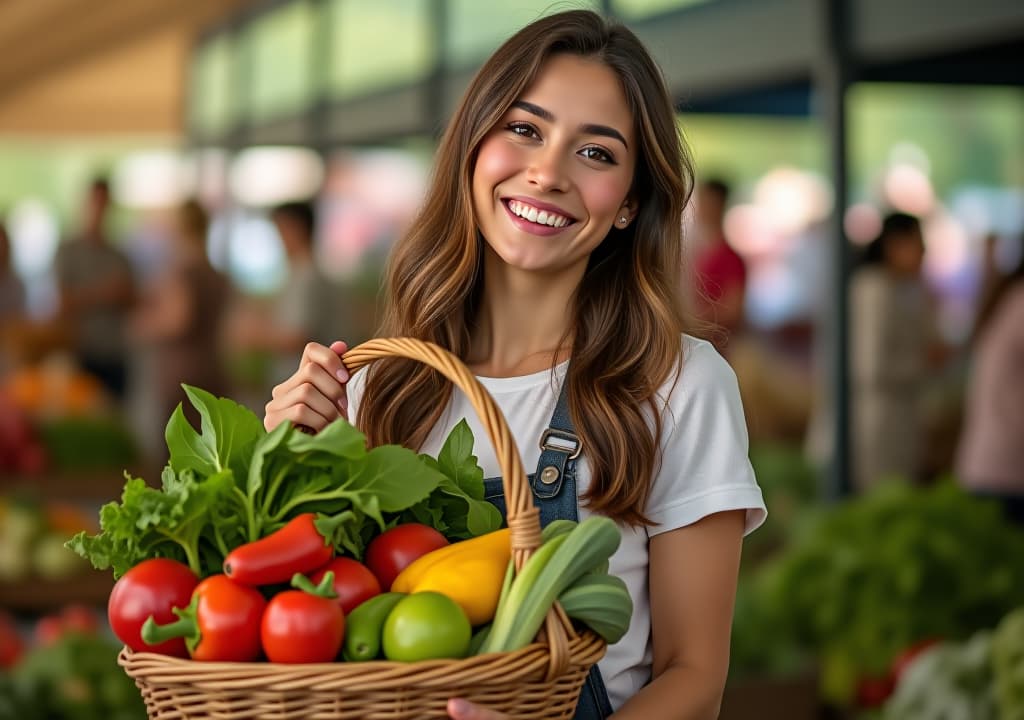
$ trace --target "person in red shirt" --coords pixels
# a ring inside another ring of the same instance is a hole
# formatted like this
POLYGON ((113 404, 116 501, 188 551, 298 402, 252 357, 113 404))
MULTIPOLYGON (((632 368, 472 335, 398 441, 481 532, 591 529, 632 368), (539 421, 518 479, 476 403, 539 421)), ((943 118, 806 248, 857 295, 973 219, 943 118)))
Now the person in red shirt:
POLYGON ((710 179, 701 183, 697 192, 696 214, 698 243, 694 257, 695 295, 694 311, 700 321, 709 326, 714 344, 724 355, 730 336, 742 327, 744 319, 744 303, 747 272, 745 262, 727 242, 723 222, 729 194, 729 187, 723 180, 710 179))

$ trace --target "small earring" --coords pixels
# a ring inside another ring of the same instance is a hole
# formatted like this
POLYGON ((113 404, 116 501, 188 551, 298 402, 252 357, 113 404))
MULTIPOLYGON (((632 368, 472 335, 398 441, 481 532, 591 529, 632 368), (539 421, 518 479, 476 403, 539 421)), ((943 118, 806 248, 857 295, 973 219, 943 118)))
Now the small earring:
POLYGON ((626 216, 621 216, 619 220, 620 224, 626 224, 626 223, 628 219, 626 216))

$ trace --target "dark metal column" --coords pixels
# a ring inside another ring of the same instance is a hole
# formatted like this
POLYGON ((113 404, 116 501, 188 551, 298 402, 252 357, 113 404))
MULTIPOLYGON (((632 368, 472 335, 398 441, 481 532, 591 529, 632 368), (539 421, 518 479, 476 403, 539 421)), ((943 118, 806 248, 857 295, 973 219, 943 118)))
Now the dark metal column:
POLYGON ((849 351, 849 319, 848 284, 851 267, 851 255, 843 224, 848 194, 846 94, 855 74, 852 50, 851 6, 848 0, 820 0, 822 12, 822 41, 815 64, 815 82, 819 107, 829 148, 829 161, 835 196, 834 209, 828 224, 831 252, 828 273, 831 294, 828 312, 820 317, 818 333, 824 333, 823 342, 818 344, 825 352, 822 365, 828 372, 825 407, 831 410, 833 435, 831 461, 823 479, 823 494, 827 500, 837 500, 851 493, 851 419, 849 351))

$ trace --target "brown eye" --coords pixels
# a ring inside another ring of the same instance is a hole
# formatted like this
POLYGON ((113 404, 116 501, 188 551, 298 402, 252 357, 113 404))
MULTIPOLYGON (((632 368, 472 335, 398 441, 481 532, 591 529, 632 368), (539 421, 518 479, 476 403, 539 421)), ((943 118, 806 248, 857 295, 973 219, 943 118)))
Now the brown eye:
POLYGON ((507 127, 513 134, 523 137, 530 138, 537 138, 539 135, 534 127, 528 123, 520 122, 509 123, 507 127))
POLYGON ((579 153, 587 159, 609 164, 616 164, 613 157, 606 151, 599 147, 592 146, 584 148, 579 153))

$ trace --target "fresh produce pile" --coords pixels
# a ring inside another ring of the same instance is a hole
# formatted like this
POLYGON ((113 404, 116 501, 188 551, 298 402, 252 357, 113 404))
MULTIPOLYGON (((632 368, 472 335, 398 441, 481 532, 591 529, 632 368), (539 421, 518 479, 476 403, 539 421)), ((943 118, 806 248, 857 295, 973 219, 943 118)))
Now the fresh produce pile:
POLYGON ((10 584, 38 579, 57 581, 67 580, 88 570, 88 566, 64 545, 69 538, 84 530, 95 528, 95 516, 71 504, 53 500, 41 501, 37 493, 0 494, 0 583, 10 584))
POLYGON ((101 569, 112 568, 117 581, 109 599, 108 614, 114 634, 132 650, 210 661, 298 663, 371 660, 414 661, 516 650, 532 642, 553 602, 560 600, 568 615, 614 643, 627 631, 633 605, 623 582, 608 574, 608 560, 618 546, 621 534, 612 520, 594 517, 581 522, 557 521, 544 529, 544 543, 517 574, 511 561, 509 533, 496 509, 483 499, 483 474, 473 455, 473 436, 464 421, 453 430, 436 459, 392 445, 367 450, 365 436, 341 419, 313 437, 284 424, 267 434, 255 414, 231 401, 186 385, 187 395, 201 416, 201 433, 187 423, 180 406, 167 424, 166 437, 171 457, 158 490, 128 476, 121 502, 102 507, 99 534, 79 533, 68 545, 101 569))
POLYGON ((0 610, 0 720, 145 720, 146 711, 135 685, 116 664, 118 646, 101 631, 100 623, 93 609, 71 604, 56 613, 40 618, 26 637, 20 635, 13 619, 0 610))
POLYGON ((895 691, 884 707, 884 720, 944 720, 948 718, 969 718, 973 720, 1024 720, 1024 606, 1008 614, 994 629, 980 630, 964 642, 937 642, 930 645, 908 663, 896 679, 895 691))
POLYGON ((750 592, 738 600, 736 632, 749 635, 763 645, 766 653, 785 654, 772 660, 775 667, 795 667, 801 654, 815 657, 820 673, 823 697, 840 706, 880 707, 892 691, 902 661, 932 641, 962 642, 978 631, 993 628, 1007 613, 1019 606, 1024 596, 1024 534, 1004 518, 998 503, 972 497, 949 479, 923 489, 900 483, 882 485, 863 496, 820 510, 812 523, 807 521, 785 549, 758 568, 749 585, 750 592))

